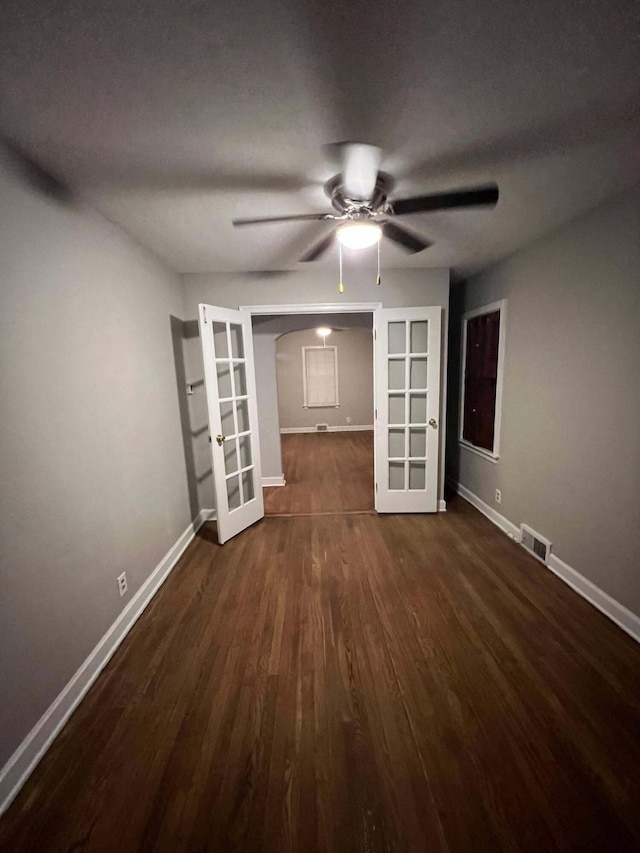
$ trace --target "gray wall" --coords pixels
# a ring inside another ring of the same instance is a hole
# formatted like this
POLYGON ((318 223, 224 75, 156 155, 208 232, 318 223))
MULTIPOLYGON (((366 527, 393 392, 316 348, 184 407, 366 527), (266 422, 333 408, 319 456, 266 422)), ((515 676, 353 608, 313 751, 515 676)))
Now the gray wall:
POLYGON ((317 347, 323 344, 314 329, 284 334, 276 341, 276 355, 278 402, 281 428, 314 427, 316 423, 326 423, 332 426, 348 427, 347 416, 351 425, 373 425, 373 343, 372 330, 360 329, 348 329, 333 332, 327 339, 327 346, 336 346, 338 356, 338 371, 339 407, 304 408, 302 346, 317 347))
POLYGON ((467 284, 452 289, 449 464, 450 475, 519 526, 523 521, 551 540, 555 554, 633 612, 640 613, 640 197, 638 190, 599 208, 538 243, 515 254, 467 284), (501 458, 495 465, 460 447, 453 432, 457 422, 460 315, 465 311, 506 297, 507 312, 501 458), (495 488, 502 490, 502 505, 495 504, 495 488))
POLYGON ((296 271, 241 273, 191 274, 181 276, 184 286, 186 319, 197 319, 197 305, 202 302, 233 308, 243 305, 298 304, 329 303, 336 304, 336 311, 340 303, 365 302, 382 302, 385 307, 436 305, 449 306, 449 268, 383 270, 383 285, 375 285, 375 272, 369 269, 350 269, 343 294, 338 294, 334 274, 310 264, 296 271))
MULTIPOLYGON (((343 295, 337 292, 335 278, 327 274, 327 270, 310 265, 294 272, 191 274, 182 276, 185 302, 185 317, 189 323, 197 317, 198 303, 205 303, 232 308, 245 305, 336 304, 337 311, 341 302, 381 302, 384 307, 439 306, 443 307, 443 330, 447 329, 449 296, 449 270, 445 268, 383 270, 383 284, 377 287, 372 270, 350 269, 343 295)), ((258 340, 260 333, 254 318, 254 353, 256 357, 256 376, 260 422, 263 476, 280 476, 282 472, 275 402, 275 336, 263 329, 264 339, 258 340)), ((194 428, 192 456, 201 463, 196 473, 200 506, 205 508, 214 507, 213 487, 208 459, 210 454, 207 432, 198 434, 194 428)), ((194 411, 205 412, 202 357, 199 347, 193 346, 188 349, 187 372, 190 378, 197 383, 190 404, 194 411)), ((441 400, 443 421, 446 409, 446 334, 443 334, 441 400)), ((445 431, 441 431, 441 496, 444 486, 445 431)), ((307 328, 299 325, 288 328, 307 328)))
POLYGON ((0 359, 1 363, 0 504, 1 593, 0 598, 0 766, 7 760, 189 523, 190 512, 176 373, 182 342, 171 335, 181 323, 183 303, 180 280, 98 215, 36 194, 0 161, 0 359), (130 593, 120 599, 115 576, 126 570, 130 593))

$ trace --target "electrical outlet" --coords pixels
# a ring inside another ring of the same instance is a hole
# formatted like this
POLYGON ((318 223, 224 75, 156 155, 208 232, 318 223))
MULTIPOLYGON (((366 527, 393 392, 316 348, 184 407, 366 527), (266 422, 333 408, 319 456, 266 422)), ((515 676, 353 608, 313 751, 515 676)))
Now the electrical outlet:
POLYGON ((352 419, 350 418, 352 417, 348 416, 346 418, 346 423, 349 424, 350 424, 352 419))
POLYGON ((120 576, 117 577, 117 581, 120 597, 123 597, 127 591, 128 587, 127 584, 126 573, 123 572, 120 576))
POLYGON ((500 504, 501 502, 501 491, 500 489, 496 489, 495 492, 495 497, 496 503, 500 504))

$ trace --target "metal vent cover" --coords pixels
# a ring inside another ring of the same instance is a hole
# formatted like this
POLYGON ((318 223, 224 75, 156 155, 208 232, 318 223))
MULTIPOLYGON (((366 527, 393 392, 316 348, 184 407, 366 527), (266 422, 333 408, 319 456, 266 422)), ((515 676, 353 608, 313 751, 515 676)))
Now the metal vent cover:
POLYGON ((316 424, 316 431, 321 432, 329 431, 328 430, 328 424, 324 423, 326 424, 316 424))
POLYGON ((545 564, 547 563, 551 549, 551 542, 541 535, 525 524, 521 524, 521 543, 524 548, 529 551, 532 555, 545 564))

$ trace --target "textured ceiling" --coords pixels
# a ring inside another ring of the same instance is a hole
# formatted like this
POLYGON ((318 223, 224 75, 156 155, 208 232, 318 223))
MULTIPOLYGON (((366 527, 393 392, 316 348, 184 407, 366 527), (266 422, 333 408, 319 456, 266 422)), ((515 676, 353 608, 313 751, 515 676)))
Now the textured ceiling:
MULTIPOLYGON (((496 209, 413 215, 402 222, 435 241, 433 248, 410 257, 386 243, 382 250, 384 267, 450 266, 461 273, 477 270, 640 180, 640 3, 617 0, 502 0, 498 2, 387 2, 295 0, 197 2, 180 0, 4 0, 0 14, 0 131, 69 185, 78 200, 92 204, 180 272, 293 269, 300 253, 328 228, 325 223, 278 225, 233 230, 232 217, 328 210, 321 184, 337 170, 323 158, 323 144, 345 139, 375 143, 385 149, 383 168, 397 178, 396 197, 497 180, 502 193, 496 209)), ((375 251, 352 257, 351 263, 373 264, 375 251)), ((335 264, 332 253, 322 263, 335 264)))

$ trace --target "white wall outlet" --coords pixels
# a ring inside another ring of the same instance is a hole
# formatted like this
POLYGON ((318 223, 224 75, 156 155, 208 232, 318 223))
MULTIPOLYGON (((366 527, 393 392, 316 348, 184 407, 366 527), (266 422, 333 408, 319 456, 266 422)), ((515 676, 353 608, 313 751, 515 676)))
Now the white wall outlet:
POLYGON ((127 591, 128 587, 127 584, 126 573, 123 572, 120 576, 117 577, 117 581, 120 597, 123 597, 127 591))
POLYGON ((496 503, 500 504, 501 502, 501 490, 496 488, 495 493, 495 499, 496 503))
POLYGON ((350 416, 347 416, 346 419, 346 423, 349 424, 350 424, 352 420, 350 416))

